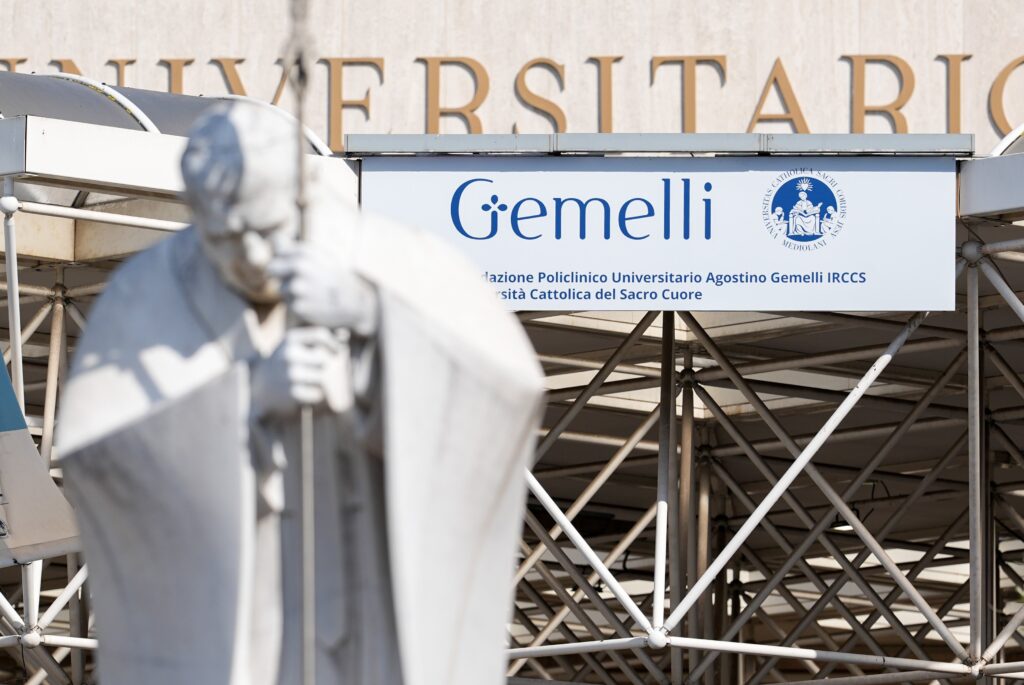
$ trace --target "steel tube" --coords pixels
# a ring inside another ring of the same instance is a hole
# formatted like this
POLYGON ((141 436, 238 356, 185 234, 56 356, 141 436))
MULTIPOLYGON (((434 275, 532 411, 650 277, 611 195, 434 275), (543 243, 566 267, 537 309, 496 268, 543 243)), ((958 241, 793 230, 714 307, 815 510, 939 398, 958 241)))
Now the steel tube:
MULTIPOLYGON (((967 512, 966 508, 946 529, 932 545, 930 549, 921 557, 907 573, 908 579, 912 580, 929 566, 935 555, 943 549, 950 536, 961 524, 967 512)), ((876 609, 861 624, 867 629, 871 628, 883 614, 876 609)), ((899 596, 900 592, 898 587, 889 593, 883 600, 886 606, 891 606, 899 596)), ((839 651, 849 651, 856 642, 856 635, 849 637, 839 651)), ((854 561, 854 565, 858 565, 866 559, 868 555, 867 551, 863 551, 854 561)), ((827 668, 817 674, 820 679, 826 677, 831 669, 827 668)), ((913 503, 909 501, 902 511, 912 508, 913 503)), ((881 538, 887 533, 880 533, 881 538)), ((890 519, 890 524, 896 519, 890 519)), ((892 527, 887 523, 887 528, 892 527)))
MULTIPOLYGON (((968 484, 969 518, 970 616, 969 658, 976 663, 982 655, 982 613, 984 609, 984 562, 982 552, 984 525, 982 518, 982 491, 985 486, 982 477, 980 343, 978 297, 978 269, 972 266, 967 272, 967 297, 968 371, 968 445, 969 449, 968 484)), ((991 282, 994 278, 985 271, 991 282)), ((995 278, 1002 282, 998 274, 994 274, 995 278)), ((978 263, 984 269, 983 262, 978 263)))
MULTIPOLYGON (((605 636, 589 614, 572 598, 567 590, 560 583, 543 561, 536 565, 537 570, 551 589, 562 603, 570 609, 593 640, 602 640, 605 636)), ((617 652, 611 652, 609 656, 619 669, 633 685, 643 685, 643 681, 639 676, 617 652)), ((619 637, 632 637, 627 634, 619 637)))
POLYGON ((107 282, 103 282, 68 288, 66 292, 66 297, 71 298, 80 298, 100 294, 107 287, 107 282))
POLYGON ((971 672, 970 667, 961 664, 873 655, 856 654, 800 648, 709 640, 669 637, 669 644, 676 647, 694 647, 704 650, 798 659, 810 659, 818 661, 830 661, 908 670, 929 670, 941 673, 961 674, 965 675, 971 672))
POLYGON ((1024 621, 1024 606, 1022 606, 1011 618, 982 655, 981 660, 984 662, 990 662, 995 657, 1024 621))
POLYGON ((0 613, 11 625, 15 630, 20 632, 25 628, 25 624, 22 618, 17 612, 6 596, 0 593, 0 613))
POLYGON ((568 537, 602 579, 616 598, 631 617, 645 630, 649 632, 652 628, 650 621, 642 614, 636 604, 614 576, 589 545, 585 539, 565 516, 554 501, 535 477, 527 469, 525 473, 529 489, 549 514, 562 528, 568 537))
MULTIPOLYGON (((836 596, 842 584, 837 582, 830 586, 822 580, 810 565, 802 560, 797 562, 801 570, 815 586, 822 595, 815 607, 819 609, 827 602, 832 601, 840 615, 844 618, 854 631, 863 637, 876 653, 884 655, 884 650, 859 623, 856 617, 836 596)), ((750 510, 755 510, 755 504, 732 477, 718 464, 714 464, 717 474, 733 491, 738 500, 750 510)), ((784 552, 791 553, 794 549, 769 521, 765 520, 765 528, 784 552)), ((813 615, 802 607, 797 615, 801 616, 800 623, 785 638, 794 640, 812 620, 813 615)), ((867 582, 857 574, 855 568, 849 568, 844 565, 847 575, 854 579, 865 594, 872 599, 873 590, 867 582)), ((845 561, 845 556, 825 537, 823 541, 830 553, 839 561, 845 561)), ((751 685, 759 681, 774 665, 774 661, 769 660, 751 680, 751 685)), ((691 679, 708 667, 703 664, 691 674, 691 679)), ((813 528, 813 521, 804 515, 802 519, 807 526, 813 528)), ((791 502, 795 512, 800 515, 801 509, 795 502, 791 502)), ((786 588, 783 583, 776 587, 781 590, 786 588)), ((890 614, 890 619, 895 621, 895 617, 890 614)), ((924 657, 923 650, 918 656, 924 657)), ((832 643, 830 638, 825 644, 832 643)))
POLYGON ((860 676, 833 678, 824 678, 801 681, 801 685, 884 685, 898 683, 933 681, 937 677, 948 675, 941 672, 923 670, 921 671, 903 671, 860 676))
MULTIPOLYGON (((535 516, 526 512, 526 523, 544 543, 574 584, 585 592, 586 596, 620 637, 633 637, 626 626, 571 561, 565 552, 554 541, 535 516)), ((669 680, 646 651, 635 649, 634 654, 658 683, 665 685, 669 680)), ((563 601, 568 605, 577 603, 568 595, 563 601)))
POLYGON ((98 641, 93 638, 86 638, 57 635, 42 635, 41 640, 42 644, 50 646, 62 646, 81 649, 98 649, 98 641))
POLYGON ((643 637, 635 637, 631 638, 615 638, 601 641, 583 642, 571 644, 549 645, 513 649, 509 650, 509 656, 514 659, 525 658, 540 658, 558 655, 567 655, 632 649, 645 646, 647 639, 643 637))
MULTIPOLYGON (((847 504, 813 465, 808 463, 806 467, 807 474, 858 535, 887 571, 953 651, 962 658, 966 656, 960 644, 939 618, 935 616, 927 602, 906 578, 878 541, 874 538, 847 504)), ((727 358, 694 320, 695 327, 690 328, 702 342, 707 350, 727 373, 730 379, 772 431, 796 457, 800 449, 752 388, 748 381, 738 374, 727 358)), ((932 385, 915 405, 901 425, 906 425, 915 420, 926 409, 952 376, 962 359, 958 356, 947 368, 944 374, 932 385)), ((829 548, 833 557, 847 570, 849 575, 873 601, 876 595, 872 587, 865 583, 843 554, 829 548)), ((888 607, 878 598, 876 605, 899 633, 902 626, 894 616, 888 614, 888 607)), ((791 506, 806 522, 810 518, 790 499, 791 506)), ((768 476, 772 473, 761 465, 762 472, 768 476)), ((752 453, 755 464, 759 463, 756 453, 752 453)), ((910 639, 910 634, 904 630, 904 639, 910 639)), ((828 548, 831 544, 826 540, 824 544, 828 548)))
POLYGON ((985 665, 980 668, 981 672, 987 675, 1018 673, 1024 673, 1024 661, 1016 661, 985 665))
MULTIPOLYGON (((684 595, 684 589, 697 579, 696 538, 696 500, 694 414, 693 382, 689 379, 693 371, 693 352, 687 349, 684 359, 686 375, 683 380, 683 401, 680 434, 680 480, 678 529, 680 554, 685 557, 679 585, 673 587, 672 606, 678 605, 684 595)), ((696 610, 692 608, 685 621, 691 636, 696 637, 696 610)), ((697 665, 697 650, 690 650, 687 654, 688 665, 691 670, 697 665)), ((681 666, 673 675, 673 685, 681 685, 684 676, 681 666)), ((681 637, 684 632, 682 623, 671 634, 681 637)))
MULTIPOLYGON (((69 633, 71 637, 86 637, 88 633, 88 621, 83 612, 83 604, 79 592, 72 595, 68 605, 70 629, 69 633)), ((81 685, 84 680, 85 668, 85 661, 81 650, 70 651, 71 671, 71 685, 81 685)), ((79 555, 74 553, 67 556, 67 575, 69 584, 79 572, 79 555)), ((68 648, 61 648, 54 652, 55 660, 60 650, 68 650, 68 648)))
MULTIPOLYGON (((789 469, 785 472, 746 522, 739 529, 702 577, 689 590, 683 600, 673 611, 666 623, 669 630, 677 624, 688 609, 711 583, 715 575, 720 572, 790 485, 884 369, 909 336, 914 332, 927 314, 920 313, 913 316, 882 356, 873 364, 865 375, 830 417, 789 469)), ((683 311, 679 314, 692 332, 699 337, 708 338, 693 317, 683 311)))
POLYGON ((43 413, 43 424, 40 445, 40 456, 49 469, 51 462, 56 414, 57 394, 59 385, 64 323, 64 304, 62 298, 57 298, 53 305, 53 314, 51 318, 50 333, 43 413))
MULTIPOLYGON (((649 508, 606 556, 603 560, 606 566, 614 563, 635 541, 650 524, 654 519, 656 507, 652 504, 649 508)), ((529 646, 533 647, 541 645, 565 619, 570 611, 564 607, 554 614, 551 618, 535 637, 529 646)), ((524 662, 522 659, 510 665, 509 674, 514 676, 524 662)), ((578 589, 572 596, 578 601, 583 598, 585 593, 578 589)), ((593 583, 601 576, 594 572, 588 578, 588 582, 593 583)))
MULTIPOLYGON (((513 608, 515 621, 522 626, 534 637, 539 633, 539 630, 524 610, 514 603, 513 608)), ((564 672, 570 674, 575 671, 567 657, 562 656, 554 657, 555 661, 564 672)), ((535 671, 546 679, 550 679, 548 672, 538 660, 534 659, 530 659, 526 661, 535 671)), ((523 646, 519 642, 509 631, 509 640, 510 648, 518 648, 523 646)))
POLYGON ((653 583, 652 625, 660 630, 665 621, 666 583, 669 513, 669 485, 670 462, 676 455, 672 438, 672 429, 675 418, 675 389, 674 336, 675 318, 671 312, 662 312, 661 380, 659 430, 659 454, 658 458, 653 583))
POLYGON ((88 565, 83 565, 61 593, 49 607, 35 625, 35 628, 41 631, 47 628, 84 584, 88 574, 88 565))
MULTIPOLYGON (((776 371, 792 370, 816 366, 822 366, 875 359, 885 351, 886 345, 876 345, 837 352, 820 353, 767 361, 736 364, 737 370, 745 376, 776 371)), ((908 342, 904 347, 905 352, 921 352, 960 348, 963 342, 950 338, 930 338, 908 342)), ((705 382, 724 379, 728 376, 722 368, 710 367, 696 371, 696 382, 705 382)))
MULTIPOLYGON (((526 580, 519 584, 529 599, 546 615, 550 617, 555 615, 555 611, 541 594, 526 580)), ((610 673, 592 656, 588 653, 583 653, 581 656, 585 664, 593 670, 605 685, 616 685, 610 673)), ((575 644, 583 642, 567 625, 561 624, 557 628, 565 637, 568 643, 575 644)), ((536 659, 519 659, 516 664, 536 661, 536 659)), ((510 670, 509 675, 513 675, 518 671, 518 667, 514 670, 510 670)), ((556 655, 554 659, 565 659, 565 657, 556 655)), ((569 607, 563 607, 564 610, 569 611, 569 607)))
MULTIPOLYGON (((977 268, 981 269, 989 281, 1010 307, 1010 309, 1024 322, 1024 305, 994 266, 986 259, 982 259, 977 262, 977 268)), ((968 335, 970 335, 970 327, 971 307, 975 307, 975 318, 977 318, 977 291, 972 299, 970 288, 970 275, 968 285, 968 335)), ((978 269, 969 269, 969 274, 971 270, 975 271, 978 269)))
POLYGON ((24 619, 25 625, 31 629, 35 627, 38 620, 41 594, 42 566, 42 561, 34 561, 21 566, 23 591, 24 619))
POLYGON ((1012 239, 1009 240, 987 243, 980 246, 980 252, 984 255, 990 255, 1002 252, 1015 251, 1020 251, 1024 250, 1024 239, 1012 239))
MULTIPOLYGON (((23 414, 25 405, 20 313, 18 261, 14 213, 4 213, 5 259, 8 312, 11 360, 11 379, 15 394, 23 414)), ((5 177, 3 187, 4 198, 13 198, 13 180, 9 177, 5 177)))
MULTIPOLYGON (((55 294, 51 288, 44 286, 18 283, 16 289, 20 295, 26 295, 35 298, 51 298, 55 294)), ((0 290, 7 293, 10 289, 7 282, 0 282, 0 290)), ((27 301, 27 297, 23 302, 27 301)))
MULTIPOLYGON (((709 560, 709 537, 710 489, 710 472, 707 464, 699 464, 697 472, 698 478, 696 548, 696 579, 702 578, 707 572, 709 560)), ((712 637, 707 625, 709 618, 710 597, 705 593, 697 597, 693 605, 696 610, 696 619, 690 633, 694 637, 712 637)), ((687 593, 691 592, 693 588, 688 588, 687 593)))
POLYGON ((187 223, 116 214, 106 212, 24 201, 19 203, 19 210, 28 214, 101 222, 110 224, 169 232, 176 232, 188 227, 187 223))
MULTIPOLYGON (((578 515, 610 478, 621 463, 630 455, 637 445, 650 430, 658 420, 660 413, 660 407, 655 407, 606 463, 601 470, 573 502, 565 512, 566 517, 571 521, 578 515)), ((534 563, 542 557, 544 552, 544 544, 537 544, 520 564, 514 577, 514 584, 525 577, 534 563)), ((550 531, 552 538, 557 540, 562 533, 562 529, 556 525, 550 531)))
MULTIPOLYGON (((804 605, 785 584, 781 582, 776 589, 779 595, 793 608, 795 615, 802 616, 806 613, 807 609, 804 605)), ((766 579, 772 576, 766 563, 748 545, 744 545, 741 552, 751 563, 756 570, 766 579)), ((814 621, 812 628, 820 641, 829 649, 835 651, 840 651, 838 645, 827 631, 814 621)), ((780 628, 771 628, 781 640, 787 639, 787 633, 780 628)), ((757 607, 763 623, 768 615, 761 607, 757 607)), ((863 673, 857 666, 848 666, 857 676, 863 673)), ((734 620, 740 615, 741 611, 736 611, 733 616, 734 620)), ((810 671, 812 675, 817 672, 817 668, 810 671)), ((882 653, 881 648, 878 653, 882 653)))
MULTIPOLYGON (((869 462, 842 494, 848 498, 884 460, 893 447, 910 429, 919 413, 944 386, 959 367, 962 357, 958 355, 939 378, 918 402, 917 406, 896 427, 869 462)), ((794 564, 802 563, 802 556, 827 527, 830 515, 822 517, 812 530, 790 554, 780 569, 767 581, 765 585, 726 633, 727 640, 733 637, 773 589, 782 583, 784 576, 794 564)), ((755 406, 763 404, 747 385, 728 360, 708 337, 705 346, 713 353, 722 368, 728 370, 736 385, 745 392, 749 400, 755 406)), ((762 416, 779 436, 779 442, 793 453, 798 449, 795 443, 765 406, 760 411, 762 416)), ((717 655, 711 654, 690 674, 691 681, 711 665, 717 655)), ((736 430, 732 437, 739 437, 739 449, 749 455, 756 454, 736 430)), ((713 411, 717 404, 708 396, 705 400, 709 409, 713 411)), ((866 644, 877 647, 877 643, 867 635, 866 644)), ((849 624, 856 629, 860 624, 854 620, 849 624)), ((733 424, 729 422, 724 424, 727 428, 733 424)), ((707 339, 706 335, 701 328, 700 332, 707 339)))
POLYGON ((86 328, 86 319, 77 304, 71 301, 66 301, 66 312, 72 319, 79 328, 80 330, 84 332, 86 328))
POLYGON ((984 347, 986 354, 986 358, 991 361, 1007 382, 1018 394, 1024 400, 1024 382, 1000 353, 990 344, 986 343, 984 347))
POLYGON ((629 349, 643 334, 657 315, 654 311, 645 314, 640 321, 612 354, 573 403, 559 418, 538 445, 535 451, 535 461, 539 461, 553 445, 562 431, 566 428, 585 407, 588 400, 614 370, 629 349))
MULTIPOLYGON (((55 305, 49 301, 42 305, 22 331, 20 339, 22 346, 28 341, 37 330, 55 305)), ((4 353, 4 362, 10 362, 14 347, 12 343, 4 353)))

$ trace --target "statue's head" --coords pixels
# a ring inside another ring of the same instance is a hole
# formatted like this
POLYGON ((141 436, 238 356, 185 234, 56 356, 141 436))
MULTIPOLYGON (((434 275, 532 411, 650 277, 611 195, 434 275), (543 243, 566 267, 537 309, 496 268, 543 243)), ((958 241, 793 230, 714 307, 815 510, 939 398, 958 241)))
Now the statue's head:
POLYGON ((802 200, 806 200, 807 198, 807 193, 804 191, 800 191, 798 194, 799 199, 802 200))
POLYGON ((214 106, 193 124, 181 163, 185 187, 185 198, 192 211, 203 250, 228 285, 254 303, 273 303, 279 299, 279 283, 265 274, 268 264, 278 251, 294 242, 298 238, 297 183, 297 136, 295 123, 284 114, 254 103, 238 101, 214 106))

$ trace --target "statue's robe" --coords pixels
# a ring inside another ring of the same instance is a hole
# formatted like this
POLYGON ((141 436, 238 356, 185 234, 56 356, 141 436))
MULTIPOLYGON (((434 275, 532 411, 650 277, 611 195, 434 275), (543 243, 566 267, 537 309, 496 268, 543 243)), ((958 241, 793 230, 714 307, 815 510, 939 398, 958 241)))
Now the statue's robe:
MULTIPOLYGON (((225 286, 202 252, 192 228, 130 259, 114 276, 92 309, 62 400, 58 444, 68 492, 79 518, 93 590, 100 648, 98 665, 104 685, 291 685, 299 683, 300 633, 297 420, 278 426, 250 420, 249 372, 255 360, 270 353, 283 334, 283 326, 259 325, 250 306, 225 286)), ((498 685, 504 682, 504 648, 516 541, 525 494, 521 475, 531 453, 543 388, 540 371, 525 334, 473 268, 434 239, 333 205, 318 211, 310 239, 345 256, 380 296, 377 337, 354 345, 353 365, 359 408, 342 416, 320 409, 315 420, 316 497, 317 683, 346 685, 498 685)))

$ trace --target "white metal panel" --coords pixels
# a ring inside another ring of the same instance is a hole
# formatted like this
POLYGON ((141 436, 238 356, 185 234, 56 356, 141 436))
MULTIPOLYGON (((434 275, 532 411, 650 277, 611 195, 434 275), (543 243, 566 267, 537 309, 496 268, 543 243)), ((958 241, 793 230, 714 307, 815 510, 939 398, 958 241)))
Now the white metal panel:
POLYGON ((959 213, 960 217, 977 216, 1001 216, 1014 217, 1024 214, 1024 187, 1021 182, 1024 177, 1024 154, 1009 155, 962 161, 960 165, 959 186, 959 213))
POLYGON ((117 189, 119 193, 171 196, 179 193, 183 188, 179 167, 179 160, 185 144, 185 138, 68 121, 28 116, 26 122, 25 173, 85 187, 117 189))
POLYGON ((21 117, 6 119, 0 119, 0 175, 23 173, 25 166, 25 147, 26 119, 21 117))

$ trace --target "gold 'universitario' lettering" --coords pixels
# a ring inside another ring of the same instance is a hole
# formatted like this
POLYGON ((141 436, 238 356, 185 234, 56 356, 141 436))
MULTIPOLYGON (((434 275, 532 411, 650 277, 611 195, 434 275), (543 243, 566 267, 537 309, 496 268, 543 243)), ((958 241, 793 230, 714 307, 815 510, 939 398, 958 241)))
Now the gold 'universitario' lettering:
MULTIPOLYGON (((910 128, 903 110, 915 90, 915 73, 909 64, 899 56, 882 54, 842 55, 851 65, 850 104, 850 133, 863 133, 868 114, 887 117, 895 133, 905 133, 910 128), (887 104, 866 103, 866 73, 869 63, 887 67, 897 75, 899 87, 896 97, 887 104)), ((477 112, 489 94, 490 78, 482 63, 470 57, 420 57, 426 68, 426 132, 439 133, 441 117, 460 117, 469 133, 482 133, 484 128, 477 112), (441 79, 444 65, 460 67, 472 75, 474 86, 470 100, 461 106, 441 106, 441 79)), ((807 133, 810 129, 781 59, 775 59, 746 129, 752 132, 761 122, 787 122, 795 133, 807 133), (770 114, 763 111, 771 90, 777 93, 784 111, 770 114)), ((342 88, 344 67, 370 67, 377 70, 381 86, 384 82, 384 57, 329 57, 319 60, 328 66, 329 145, 339 153, 343 146, 343 113, 346 108, 362 110, 367 119, 370 115, 370 88, 359 99, 345 99, 342 88)), ((726 55, 669 55, 650 58, 650 81, 653 86, 658 68, 668 64, 681 66, 682 131, 693 132, 697 129, 697 77, 700 65, 714 66, 725 84, 727 60, 726 55)), ((515 73, 514 92, 520 103, 549 120, 555 133, 568 130, 568 115, 560 105, 534 92, 526 81, 530 70, 548 70, 555 79, 560 92, 565 90, 565 64, 545 56, 529 60, 515 73)), ((973 57, 969 54, 940 54, 935 57, 946 66, 946 132, 955 133, 962 129, 963 63, 973 57)), ((988 92, 988 108, 993 128, 1005 136, 1015 127, 1006 111, 1006 92, 1012 78, 1024 64, 1024 55, 1012 59, 998 72, 988 92)), ((622 55, 600 55, 585 59, 597 67, 598 105, 597 130, 603 133, 613 132, 613 67, 624 59, 622 55)), ((247 60, 239 57, 214 57, 208 61, 219 68, 228 92, 237 95, 249 95, 238 66, 247 60)), ((184 93, 185 67, 195 63, 195 58, 161 58, 157 63, 168 71, 167 90, 172 93, 184 93)), ((105 64, 114 67, 117 86, 125 86, 127 67, 137 62, 134 58, 108 59, 105 64)), ((47 62, 63 73, 83 74, 73 58, 56 58, 47 62)), ((281 59, 276 61, 281 73, 271 103, 279 105, 289 80, 281 59)), ((29 59, 24 57, 0 57, 0 66, 14 73, 29 59)))
POLYGON ((364 57, 348 58, 332 57, 319 59, 320 62, 327 64, 329 85, 328 100, 329 121, 328 126, 328 145, 335 152, 341 153, 344 148, 343 139, 343 109, 348 108, 354 108, 362 110, 367 119, 370 115, 370 91, 368 87, 362 99, 344 99, 343 94, 343 70, 346 65, 357 66, 369 66, 374 68, 379 75, 380 83, 384 84, 384 58, 364 57))
POLYGON ((961 107, 962 63, 971 58, 971 54, 950 54, 948 55, 939 55, 937 59, 946 62, 947 78, 947 133, 959 133, 961 129, 961 107))
POLYGON ((748 133, 752 132, 757 124, 763 121, 789 121, 794 133, 810 133, 809 129, 792 87, 780 58, 777 58, 769 75, 747 129, 748 133), (769 114, 761 113, 769 93, 773 87, 777 90, 785 112, 776 114, 769 114))
MULTIPOLYGON (((551 71, 555 76, 560 90, 564 90, 564 66, 547 58, 536 58, 526 63, 518 72, 515 79, 515 93, 525 105, 544 116, 550 120, 556 133, 564 133, 567 129, 566 117, 564 111, 555 103, 531 91, 526 81, 526 75, 529 70, 535 67, 542 67, 551 71)), ((514 125, 513 132, 518 132, 518 128, 514 125)))
POLYGON ((465 122, 469 133, 479 134, 483 132, 482 123, 475 112, 485 100, 489 91, 489 78, 483 65, 475 59, 467 57, 420 57, 415 60, 424 63, 426 68, 426 132, 432 134, 439 133, 440 117, 445 116, 452 116, 460 118, 465 122), (443 65, 459 65, 469 70, 474 79, 474 93, 470 101, 464 105, 452 107, 442 107, 440 103, 440 91, 441 69, 443 65))
POLYGON ((999 72, 994 81, 989 94, 989 111, 993 122, 1003 137, 1007 135, 1015 128, 1010 124, 1005 111, 1004 94, 1008 79, 1014 70, 1024 64, 1024 56, 1020 56, 1009 63, 999 72))
POLYGON ((119 59, 111 59, 106 62, 106 64, 115 66, 117 87, 123 87, 127 84, 125 82, 126 66, 136 63, 136 59, 124 58, 119 59))
POLYGON ((168 92, 179 94, 183 93, 183 83, 184 67, 194 63, 194 58, 166 58, 158 60, 158 64, 164 66, 168 69, 168 92))
POLYGON ((622 60, 622 56, 597 56, 588 58, 587 61, 597 64, 598 72, 599 107, 598 118, 598 128, 600 133, 608 133, 613 132, 612 65, 622 60))
POLYGON ((844 55, 842 59, 850 60, 852 73, 851 102, 851 133, 863 133, 867 113, 875 113, 885 115, 890 119, 895 133, 906 133, 908 129, 906 117, 901 111, 913 93, 915 82, 913 71, 906 61, 894 55, 844 55), (866 105, 865 100, 865 68, 868 63, 876 63, 887 64, 895 69, 899 75, 900 89, 896 99, 885 105, 866 105))
POLYGON ((696 131, 696 120, 697 116, 696 101, 696 69, 699 64, 711 64, 718 67, 722 84, 726 82, 726 71, 727 59, 725 55, 695 55, 693 56, 656 56, 651 59, 651 83, 653 84, 657 69, 664 64, 681 64, 681 72, 682 124, 682 132, 691 133, 696 131))

